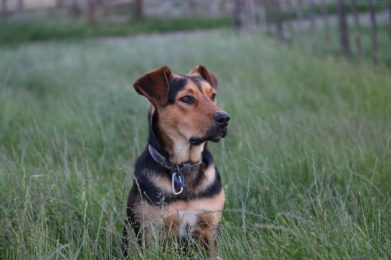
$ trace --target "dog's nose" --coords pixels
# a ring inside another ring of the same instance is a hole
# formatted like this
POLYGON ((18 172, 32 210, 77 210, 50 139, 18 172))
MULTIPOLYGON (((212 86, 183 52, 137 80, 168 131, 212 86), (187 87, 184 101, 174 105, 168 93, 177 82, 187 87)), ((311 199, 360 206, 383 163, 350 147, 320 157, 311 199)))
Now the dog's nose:
POLYGON ((214 119, 215 123, 220 127, 225 127, 227 126, 230 119, 230 117, 228 113, 224 112, 217 112, 216 114, 215 112, 214 119))

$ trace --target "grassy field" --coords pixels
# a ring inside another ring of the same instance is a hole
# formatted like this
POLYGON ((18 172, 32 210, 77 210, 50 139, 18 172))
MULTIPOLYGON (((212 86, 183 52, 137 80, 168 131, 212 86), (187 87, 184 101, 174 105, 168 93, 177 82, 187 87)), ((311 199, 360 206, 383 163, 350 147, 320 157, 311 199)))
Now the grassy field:
MULTIPOLYGON (((12 47, 0 47, 0 259, 93 259, 107 259, 120 258, 120 244, 127 194, 131 186, 134 159, 145 148, 147 132, 146 116, 148 104, 130 87, 137 77, 152 68, 166 64, 178 73, 186 73, 196 64, 204 64, 217 74, 220 80, 219 104, 231 114, 230 134, 220 143, 210 145, 221 171, 227 198, 220 242, 220 258, 225 259, 333 259, 350 258, 375 259, 391 257, 391 119, 391 75, 389 69, 362 63, 356 66, 332 57, 318 58, 307 52, 289 48, 265 37, 224 31, 220 32, 142 36, 133 38, 105 39, 67 42, 28 43, 12 47)), ((148 259, 182 259, 172 247, 162 248, 157 245, 146 252, 134 248, 131 256, 148 259)))

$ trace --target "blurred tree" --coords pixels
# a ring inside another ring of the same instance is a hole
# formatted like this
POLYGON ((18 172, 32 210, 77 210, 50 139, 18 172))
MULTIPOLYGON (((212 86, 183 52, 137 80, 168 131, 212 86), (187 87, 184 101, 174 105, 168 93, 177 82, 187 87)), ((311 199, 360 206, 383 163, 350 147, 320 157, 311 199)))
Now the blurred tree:
POLYGON ((2 16, 5 16, 7 12, 7 0, 2 0, 1 7, 1 12, 2 16))
POLYGON ((18 0, 18 11, 22 11, 24 6, 24 0, 18 0))
POLYGON ((343 55, 344 55, 349 58, 351 57, 351 54, 349 40, 349 34, 347 24, 347 20, 346 13, 347 13, 345 0, 337 0, 338 14, 338 21, 340 37, 340 42, 343 55))
POLYGON ((255 4, 254 0, 245 0, 245 4, 246 14, 245 13, 246 20, 246 24, 248 29, 253 29, 253 28, 256 24, 256 15, 255 10, 256 12, 255 4))
POLYGON ((242 13, 243 6, 242 5, 242 1, 240 0, 234 0, 234 9, 233 7, 234 15, 234 24, 235 28, 241 28, 243 24, 242 13))
MULTIPOLYGON (((289 16, 287 20, 286 18, 287 30, 289 33, 289 40, 293 40, 294 31, 293 24, 293 18, 292 20, 289 16)), ((288 12, 292 10, 293 10, 294 5, 293 4, 293 0, 285 0, 285 7, 288 12)))
POLYGON ((283 25, 282 14, 281 9, 281 5, 280 1, 272 1, 274 2, 273 11, 275 22, 277 36, 279 40, 284 40, 283 25))
POLYGON ((375 64, 378 62, 377 51, 377 30, 376 11, 376 2, 373 0, 369 0, 370 11, 371 29, 371 33, 372 51, 372 57, 375 64))
POLYGON ((144 18, 144 5, 143 0, 134 0, 134 16, 136 20, 143 20, 144 18))
POLYGON ((88 0, 88 11, 87 9, 88 17, 88 21, 91 23, 95 23, 96 21, 96 0, 88 0))
POLYGON ((308 2, 309 18, 310 28, 312 31, 313 33, 316 29, 316 22, 315 5, 316 7, 314 0, 309 0, 308 2))
POLYGON ((234 3, 234 26, 237 28, 246 27, 247 29, 251 29, 255 26, 256 22, 256 13, 255 4, 254 0, 235 0, 234 3))
POLYGON ((71 14, 76 17, 78 17, 81 13, 81 9, 79 5, 78 0, 72 0, 72 2, 70 8, 71 14))
POLYGON ((194 16, 195 14, 196 16, 197 4, 195 0, 189 0, 189 13, 194 16))
MULTIPOLYGON (((391 40, 391 0, 388 0, 388 4, 389 16, 389 32, 390 42, 391 40)), ((391 45, 390 48, 391 50, 391 45)))
POLYGON ((325 32, 325 36, 326 46, 329 47, 328 45, 330 44, 330 26, 328 16, 328 4, 327 0, 322 0, 322 18, 325 32))
POLYGON ((357 0, 352 0, 352 4, 354 21, 354 32, 355 44, 358 55, 359 54, 361 53, 361 41, 360 22, 359 15, 357 6, 358 8, 357 0))
POLYGON ((63 7, 64 3, 64 0, 56 0, 56 7, 59 8, 63 7))
POLYGON ((304 5, 303 0, 297 0, 296 14, 298 19, 300 20, 304 20, 304 11, 303 13, 304 5))

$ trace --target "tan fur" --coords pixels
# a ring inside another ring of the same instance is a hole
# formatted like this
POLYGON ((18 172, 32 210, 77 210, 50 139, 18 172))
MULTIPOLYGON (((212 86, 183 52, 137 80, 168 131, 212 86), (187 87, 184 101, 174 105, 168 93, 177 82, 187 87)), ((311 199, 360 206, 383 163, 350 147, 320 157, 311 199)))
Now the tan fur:
POLYGON ((161 207, 153 206, 145 201, 140 202, 134 212, 138 212, 138 219, 142 224, 143 228, 146 233, 146 239, 152 239, 148 233, 162 234, 161 239, 164 239, 178 235, 178 233, 183 236, 185 235, 183 231, 186 225, 189 226, 191 234, 198 236, 201 232, 204 239, 206 236, 210 238, 215 236, 215 233, 222 216, 222 211, 224 207, 225 195, 223 189, 219 194, 211 198, 187 201, 177 201, 161 207))
POLYGON ((201 154, 204 148, 204 144, 192 146, 188 141, 191 136, 203 136, 204 134, 213 123, 213 116, 216 112, 223 111, 216 106, 216 102, 211 100, 211 95, 216 92, 209 84, 202 84, 203 92, 202 94, 196 85, 190 82, 183 90, 179 91, 177 96, 180 97, 191 94, 196 98, 197 102, 194 106, 189 106, 180 102, 168 107, 160 107, 158 112, 160 116, 159 119, 159 127, 164 133, 164 140, 170 154, 170 160, 172 163, 179 164, 188 161, 195 163, 201 160, 201 154))
POLYGON ((205 190, 212 184, 213 184, 216 178, 215 166, 216 165, 212 164, 207 167, 204 172, 204 176, 205 176, 201 182, 201 184, 197 188, 195 192, 199 193, 205 190))
POLYGON ((162 192, 169 193, 173 192, 172 191, 171 182, 166 179, 168 178, 165 178, 162 176, 153 175, 149 177, 151 182, 153 182, 155 186, 159 188, 162 192))

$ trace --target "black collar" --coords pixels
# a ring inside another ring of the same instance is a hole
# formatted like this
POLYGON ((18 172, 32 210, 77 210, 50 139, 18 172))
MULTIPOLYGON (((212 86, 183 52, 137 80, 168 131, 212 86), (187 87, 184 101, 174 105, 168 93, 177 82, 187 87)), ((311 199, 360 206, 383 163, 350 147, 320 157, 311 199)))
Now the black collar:
POLYGON ((176 195, 181 194, 185 186, 185 175, 189 174, 192 172, 198 172, 202 164, 202 160, 195 164, 191 164, 190 162, 186 162, 180 165, 175 165, 171 163, 162 155, 151 145, 148 145, 148 150, 150 154, 154 161, 166 169, 170 171, 172 180, 172 185, 173 193, 176 195), (176 190, 176 185, 180 189, 176 190))
POLYGON ((180 174, 184 174, 184 175, 188 174, 192 172, 195 172, 199 170, 202 163, 202 160, 195 164, 191 164, 190 162, 186 162, 182 164, 178 165, 175 165, 171 163, 162 155, 152 146, 148 144, 148 149, 151 156, 154 160, 156 162, 171 172, 171 173, 176 172, 180 174))

